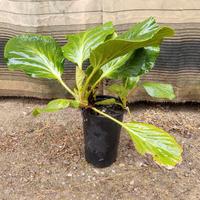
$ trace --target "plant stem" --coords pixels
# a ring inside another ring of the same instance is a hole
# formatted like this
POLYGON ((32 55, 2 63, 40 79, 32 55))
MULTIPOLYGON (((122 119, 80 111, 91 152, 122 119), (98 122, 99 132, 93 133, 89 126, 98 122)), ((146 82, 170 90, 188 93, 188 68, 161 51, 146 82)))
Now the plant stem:
POLYGON ((86 80, 85 84, 84 85, 83 90, 85 93, 85 90, 87 90, 88 85, 91 79, 95 72, 95 70, 92 71, 92 72, 86 80))
POLYGON ((91 107, 91 109, 100 114, 110 119, 118 124, 123 127, 124 127, 124 124, 116 119, 105 113, 99 110, 94 107, 91 107))
MULTIPOLYGON (((95 76, 95 72, 96 73, 98 69, 94 68, 91 73, 86 80, 85 84, 84 84, 82 92, 84 96, 85 94, 86 90, 87 91, 90 81, 93 77, 94 74, 95 76)), ((89 67, 92 65, 87 66, 89 67)), ((89 93, 91 93, 90 91, 89 93)))
POLYGON ((102 80, 104 77, 100 77, 93 85, 91 88, 91 91, 93 91, 96 87, 102 80))
POLYGON ((75 98, 76 98, 76 96, 74 92, 67 86, 61 78, 58 78, 58 80, 63 87, 75 98))

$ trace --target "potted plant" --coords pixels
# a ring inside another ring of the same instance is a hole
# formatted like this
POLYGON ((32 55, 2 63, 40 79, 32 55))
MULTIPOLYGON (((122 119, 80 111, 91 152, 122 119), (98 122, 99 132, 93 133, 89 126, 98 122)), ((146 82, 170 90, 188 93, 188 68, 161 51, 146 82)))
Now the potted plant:
POLYGON ((138 87, 143 87, 151 97, 171 99, 175 98, 173 88, 170 84, 166 84, 149 82, 140 83, 140 77, 152 69, 159 54, 161 41, 166 37, 172 36, 174 32, 170 27, 161 27, 156 23, 154 18, 151 17, 146 20, 137 24, 130 28, 127 32, 117 35, 111 22, 95 27, 79 33, 65 36, 68 41, 62 48, 51 36, 44 36, 36 34, 27 34, 14 37, 9 40, 5 47, 4 56, 7 61, 8 68, 11 70, 20 70, 35 78, 41 78, 54 79, 60 83, 74 99, 58 99, 50 101, 45 108, 37 108, 33 111, 33 115, 36 116, 45 112, 54 112, 68 107, 77 108, 82 111, 85 141, 85 156, 87 161, 97 167, 105 167, 110 165, 116 160, 119 135, 122 126, 129 135, 138 151, 141 155, 151 154, 155 162, 166 167, 172 167, 181 162, 182 147, 168 133, 161 129, 149 124, 138 122, 122 122, 124 110, 128 110, 127 105, 127 96, 138 87), (76 85, 72 90, 61 78, 64 68, 64 60, 66 59, 76 64, 76 73, 75 75, 76 85), (97 91, 98 87, 104 79, 118 80, 118 82, 108 86, 108 90, 117 97, 107 96, 98 96, 97 91), (83 62, 90 60, 87 68, 83 70, 83 62))

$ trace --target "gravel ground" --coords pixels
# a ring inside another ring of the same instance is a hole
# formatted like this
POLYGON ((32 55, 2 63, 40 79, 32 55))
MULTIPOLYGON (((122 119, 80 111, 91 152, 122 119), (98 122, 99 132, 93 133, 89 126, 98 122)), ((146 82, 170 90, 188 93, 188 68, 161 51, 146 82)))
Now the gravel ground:
POLYGON ((34 107, 43 106, 45 101, 29 99, 0 99, 0 199, 3 200, 44 200, 48 199, 59 200, 130 200, 200 200, 200 113, 200 104, 167 104, 163 105, 159 104, 137 103, 131 106, 132 117, 126 115, 124 120, 132 120, 129 118, 140 121, 154 124, 170 132, 182 145, 184 149, 182 164, 172 170, 168 170, 160 167, 153 163, 149 157, 142 157, 136 152, 132 143, 126 133, 122 131, 120 143, 118 159, 111 167, 100 169, 95 168, 88 164, 84 159, 83 142, 82 121, 81 116, 79 111, 70 109, 51 114, 45 114, 37 118, 32 117, 31 112, 34 107))

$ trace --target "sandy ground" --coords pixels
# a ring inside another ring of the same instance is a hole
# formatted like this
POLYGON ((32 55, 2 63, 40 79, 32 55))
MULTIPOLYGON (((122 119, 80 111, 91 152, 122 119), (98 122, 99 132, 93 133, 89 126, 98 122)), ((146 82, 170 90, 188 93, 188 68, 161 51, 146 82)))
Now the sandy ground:
MULTIPOLYGON (((133 145, 126 133, 122 131, 119 152, 118 160, 110 167, 102 169, 97 169, 86 163, 84 159, 83 142, 82 121, 81 116, 79 111, 70 109, 53 114, 46 114, 36 118, 32 117, 31 111, 34 107, 43 105, 44 101, 28 99, 0 99, 0 199, 3 200, 36 200, 50 199, 55 200, 116 200, 120 199, 127 200, 196 200, 200 199, 200 105, 196 104, 176 105, 165 105, 141 103, 134 104, 132 107, 132 119, 145 122, 152 123, 170 132, 182 145, 184 149, 183 160, 181 165, 172 170, 168 170, 159 167, 152 162, 150 158, 141 157, 135 150, 133 145)), ((124 120, 131 120, 127 114, 124 120)))

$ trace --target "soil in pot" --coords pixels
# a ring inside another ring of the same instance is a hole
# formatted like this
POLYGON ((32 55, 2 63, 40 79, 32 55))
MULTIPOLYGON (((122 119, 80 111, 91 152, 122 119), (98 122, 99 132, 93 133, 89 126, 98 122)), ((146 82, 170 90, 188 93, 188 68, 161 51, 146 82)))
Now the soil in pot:
MULTIPOLYGON (((82 109, 83 123, 84 132, 85 150, 85 155, 86 161, 97 167, 101 168, 110 166, 114 162, 116 161, 121 128, 122 127, 111 120, 97 113, 90 109, 82 109)), ((121 121, 123 120, 124 110, 118 105, 99 105, 95 107, 104 112, 121 121)), ((109 98, 114 98, 109 96, 98 96, 96 100, 97 101, 109 98)))

